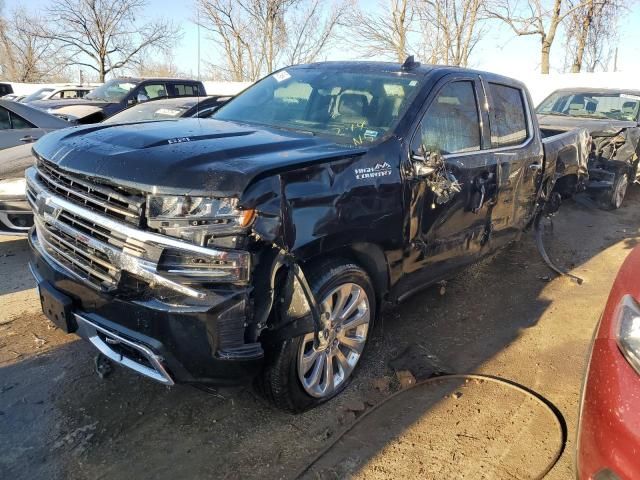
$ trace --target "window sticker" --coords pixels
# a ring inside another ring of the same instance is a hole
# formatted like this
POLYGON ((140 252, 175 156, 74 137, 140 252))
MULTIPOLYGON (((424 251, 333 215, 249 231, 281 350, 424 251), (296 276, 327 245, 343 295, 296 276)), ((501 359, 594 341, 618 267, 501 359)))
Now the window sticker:
POLYGON ((286 70, 282 70, 282 71, 275 73, 273 76, 276 80, 279 83, 288 79, 292 77, 291 76, 286 70))
POLYGON ((161 108, 156 111, 156 114, 160 115, 173 116, 177 116, 183 111, 176 109, 165 108, 161 108))
POLYGON ((378 136, 378 132, 374 130, 372 130, 367 129, 364 133, 364 137, 367 139, 374 139, 378 136))

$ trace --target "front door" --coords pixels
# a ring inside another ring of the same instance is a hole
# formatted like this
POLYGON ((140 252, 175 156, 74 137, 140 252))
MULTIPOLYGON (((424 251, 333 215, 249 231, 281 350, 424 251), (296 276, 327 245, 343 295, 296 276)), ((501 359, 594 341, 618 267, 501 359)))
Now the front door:
POLYGON ((496 182, 497 168, 494 154, 487 151, 486 112, 480 107, 486 103, 479 78, 472 74, 450 77, 440 84, 430 99, 410 146, 411 174, 407 180, 410 191, 409 251, 405 258, 404 269, 406 274, 416 274, 416 283, 424 283, 443 278, 447 273, 475 261, 487 247, 491 231, 491 213, 497 194, 496 182))
POLYGON ((33 125, 21 117, 0 106, 0 149, 9 148, 26 143, 30 143, 34 142, 42 136, 45 132, 41 129, 33 125))

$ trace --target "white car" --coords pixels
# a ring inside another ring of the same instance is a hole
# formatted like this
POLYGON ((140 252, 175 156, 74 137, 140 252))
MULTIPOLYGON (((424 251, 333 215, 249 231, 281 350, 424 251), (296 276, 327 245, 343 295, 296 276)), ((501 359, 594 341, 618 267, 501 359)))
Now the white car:
POLYGON ((29 103, 35 101, 69 99, 82 98, 93 89, 93 87, 79 86, 73 86, 58 87, 44 87, 37 90, 20 101, 23 103, 29 103))

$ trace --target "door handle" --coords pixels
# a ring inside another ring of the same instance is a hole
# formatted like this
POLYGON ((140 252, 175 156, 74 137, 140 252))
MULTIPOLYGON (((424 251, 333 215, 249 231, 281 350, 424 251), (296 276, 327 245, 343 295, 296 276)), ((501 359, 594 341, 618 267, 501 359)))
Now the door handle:
POLYGON ((33 142, 38 139, 30 135, 27 135, 23 137, 18 140, 24 142, 26 143, 33 142))
POLYGON ((537 171, 541 169, 542 169, 542 165, 539 163, 531 163, 528 168, 533 171, 537 171))

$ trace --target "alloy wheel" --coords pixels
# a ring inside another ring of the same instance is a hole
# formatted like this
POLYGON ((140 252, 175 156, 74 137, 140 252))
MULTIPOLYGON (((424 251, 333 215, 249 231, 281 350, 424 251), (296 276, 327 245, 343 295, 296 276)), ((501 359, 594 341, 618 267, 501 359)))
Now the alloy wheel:
POLYGON ((318 348, 314 347, 314 333, 308 333, 303 337, 298 357, 298 378, 307 394, 317 398, 328 398, 345 383, 360 359, 366 342, 370 324, 371 315, 369 299, 364 288, 355 283, 344 283, 332 290, 320 303, 321 311, 329 315, 328 328, 322 333, 323 340, 318 348))

